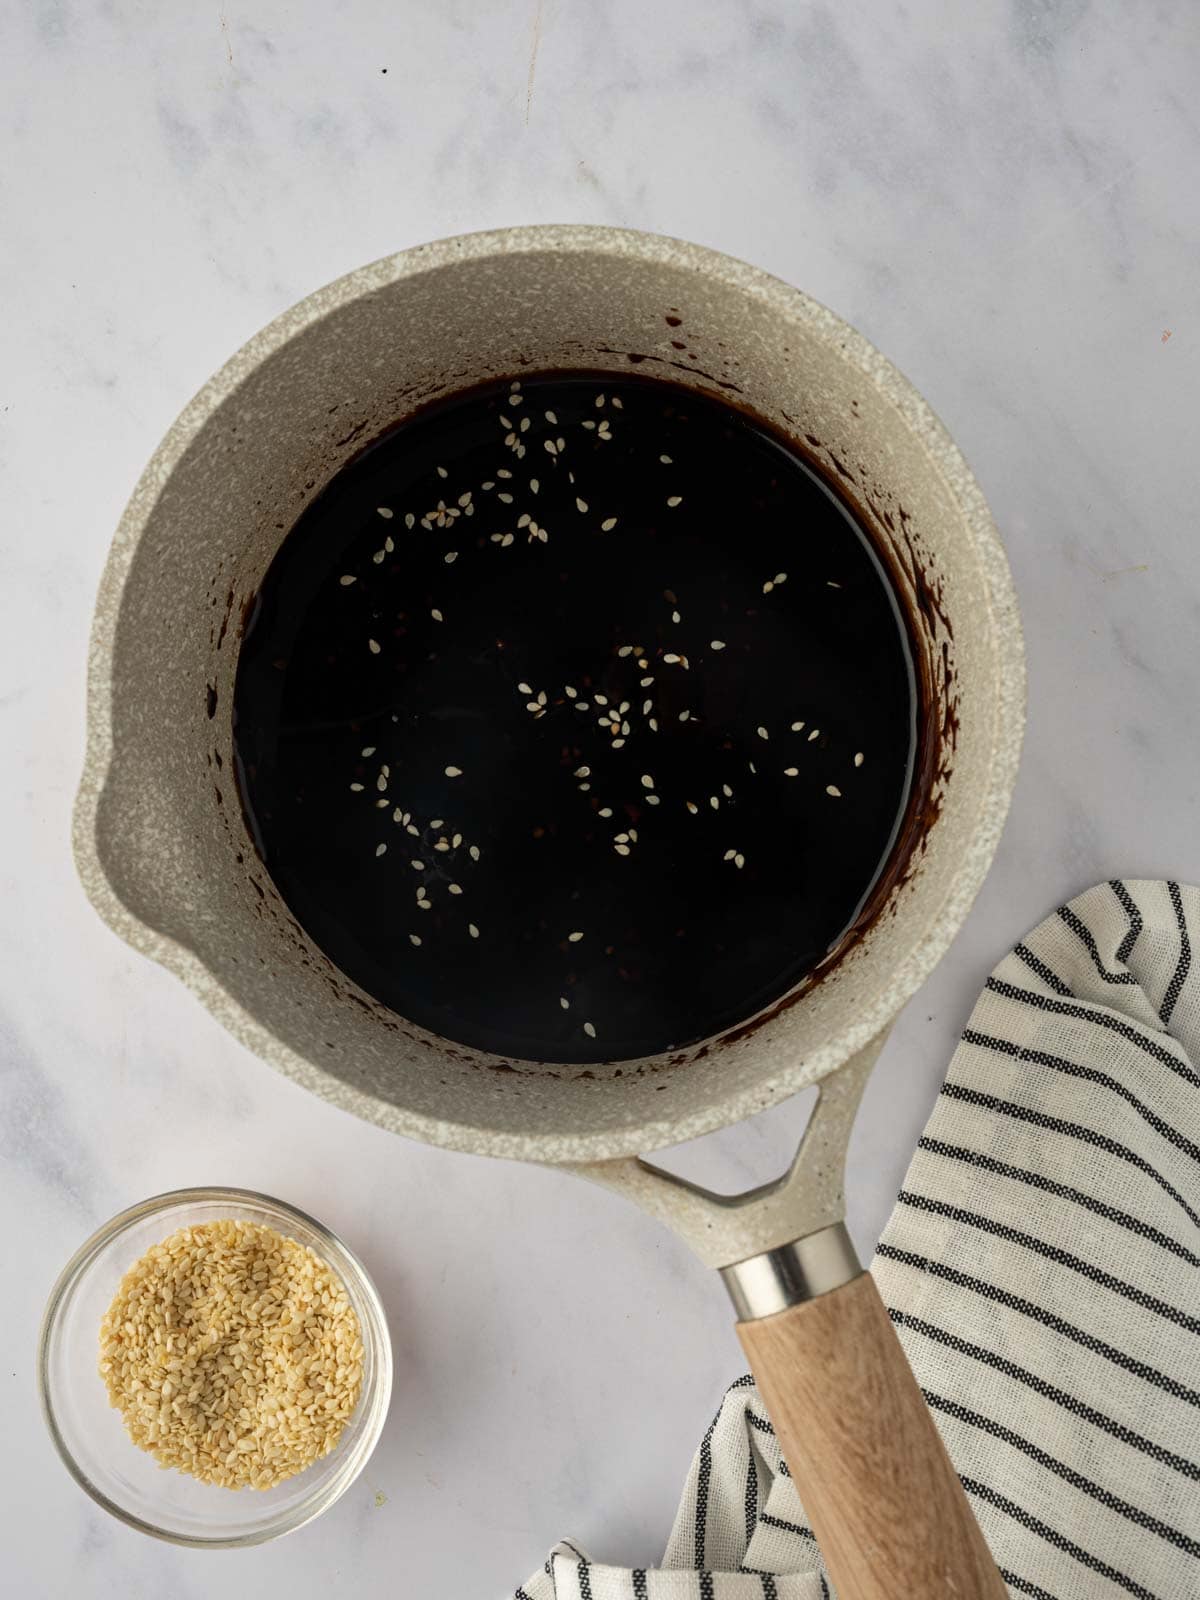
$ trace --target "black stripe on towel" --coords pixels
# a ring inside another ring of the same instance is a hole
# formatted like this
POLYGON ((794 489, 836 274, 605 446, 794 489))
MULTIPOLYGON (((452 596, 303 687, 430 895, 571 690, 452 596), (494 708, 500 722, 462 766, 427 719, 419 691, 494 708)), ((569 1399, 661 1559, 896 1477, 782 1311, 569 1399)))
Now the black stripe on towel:
POLYGON ((985 1170, 1069 1201, 1158 1245, 1193 1266, 1200 1267, 1200 1257, 1166 1234, 1130 1214, 1113 1207, 1068 1185, 1050 1179, 1039 1173, 1013 1166, 980 1152, 949 1144, 924 1135, 919 1141, 919 1148, 947 1159, 985 1170))
POLYGON ((971 1478, 962 1478, 963 1485, 967 1492, 1000 1510, 1062 1552, 1071 1556, 1082 1565, 1106 1578, 1140 1600, 1160 1600, 1154 1594, 1136 1581, 1089 1552, 991 1488, 971 1478))
POLYGON ((963 1086, 946 1082, 940 1092, 944 1096, 1004 1114, 1014 1119, 1072 1137, 1118 1157, 1144 1173, 1175 1201, 1194 1226, 1200 1228, 1200 1216, 1191 1207, 1180 1192, 1146 1160, 1118 1142, 1081 1125, 1047 1115, 963 1086))
POLYGON ((1200 1077, 1184 1062, 1129 1023, 1101 1010, 1038 994, 993 977, 986 979, 985 988, 994 993, 1052 1014, 1072 1017, 1116 1033, 1145 1052, 1193 1085, 1200 1086, 1200 1077))
POLYGON ((1000 1575, 1010 1590, 1015 1590, 1021 1594, 1030 1596, 1032 1600, 1057 1600, 1054 1596, 1039 1586, 1014 1574, 1009 1569, 999 1568, 1000 1575))
POLYGON ((647 1600, 647 1581, 645 1569, 633 1569, 631 1574, 634 1600, 647 1600))
POLYGON ((758 1476, 753 1448, 748 1448, 748 1466, 744 1504, 745 1522, 745 1535, 747 1547, 752 1539, 758 1516, 758 1476))
POLYGON ((797 1536, 806 1540, 815 1542, 815 1535, 809 1527, 801 1525, 789 1520, 764 1512, 759 1519, 762 1524, 797 1536))
POLYGON ((703 1568, 705 1559, 707 1511, 711 1480, 712 1460, 712 1439, 717 1420, 715 1416, 702 1441, 699 1454, 694 1537, 694 1559, 696 1568, 703 1568))
POLYGON ((1192 1333, 1200 1334, 1200 1320, 1069 1252, 1026 1233, 978 1213, 902 1189, 897 1196, 897 1203, 975 1228, 989 1235, 1020 1247, 1075 1272, 1093 1282, 1192 1333))
POLYGON ((760 1578, 763 1600, 778 1600, 778 1593, 774 1578, 771 1574, 761 1573, 760 1578))
POLYGON ((1148 1513, 1126 1502, 1110 1491, 1088 1479, 1038 1446, 999 1423, 934 1392, 923 1390, 926 1401, 932 1409, 940 1411, 1013 1447, 1073 1487, 1129 1521, 1194 1557, 1200 1557, 1200 1542, 1148 1513))
POLYGON ((1135 985, 1138 980, 1128 972, 1113 973, 1106 970, 1092 932, 1068 906, 1058 908, 1057 916, 1078 938, 1087 950, 1098 974, 1106 982, 1116 985, 1135 985))
POLYGON ((1123 881, 1110 879, 1109 886, 1129 918, 1129 928, 1116 952, 1118 961, 1126 963, 1143 929, 1143 922, 1139 911, 1123 881))
POLYGON ((714 1589, 712 1572, 702 1571, 698 1573, 699 1593, 699 1600, 714 1600, 714 1589))
POLYGON ((877 1248, 877 1253, 979 1294, 986 1299, 1018 1311, 1125 1370, 1129 1371, 1167 1393, 1194 1406, 1200 1407, 1200 1394, 1166 1375, 1067 1322, 1044 1308, 991 1284, 928 1258, 881 1242, 877 1248))
POLYGON ((1177 965, 1163 1000, 1159 1014, 1165 1028, 1169 1025, 1180 992, 1189 972, 1191 955, 1190 942, 1178 883, 1168 880, 1167 887, 1172 903, 1180 936, 1180 953, 1177 965))
POLYGON ((1073 991, 1022 942, 1015 945, 1013 953, 1051 988, 1060 995, 1071 996, 1073 991))

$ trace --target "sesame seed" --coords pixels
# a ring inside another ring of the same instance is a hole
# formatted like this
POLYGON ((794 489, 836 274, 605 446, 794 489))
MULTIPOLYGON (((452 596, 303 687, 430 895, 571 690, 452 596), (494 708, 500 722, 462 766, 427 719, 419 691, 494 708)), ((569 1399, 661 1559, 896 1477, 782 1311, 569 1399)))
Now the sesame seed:
POLYGON ((772 581, 766 581, 762 587, 762 593, 766 595, 772 592, 774 585, 772 581))
POLYGON ((601 693, 594 694, 595 703, 599 705, 607 705, 608 703, 607 697, 601 693))
POLYGON ((495 488, 494 481, 488 480, 481 483, 481 489, 485 491, 489 491, 495 488))
POLYGON ((506 504, 513 504, 514 497, 511 493, 500 491, 497 496, 498 500, 506 504))
POLYGON ((666 502, 667 506, 673 508, 678 506, 682 501, 682 497, 678 495, 674 495, 667 498, 666 502))
POLYGON ((518 519, 517 526, 519 530, 530 524, 531 519, 528 513, 523 513, 518 519))
POLYGON ((616 525, 617 521, 617 517, 609 517, 600 524, 601 531, 611 531, 616 525))
POLYGON ((660 802, 660 797, 654 793, 648 793, 645 797, 647 804, 657 806, 660 802))
POLYGON ((710 648, 715 651, 722 651, 725 647, 725 642, 721 640, 715 639, 710 641, 710 648))
POLYGON ((546 420, 553 425, 557 425, 557 416, 553 411, 547 410, 544 414, 546 420))
POLYGON ((791 725, 791 731, 796 732, 803 730, 805 723, 802 721, 794 721, 791 725))
POLYGON ((585 513, 589 510, 587 502, 580 497, 577 497, 575 502, 577 509, 580 513, 585 513))
POLYGON ((594 1026, 590 1021, 583 1024, 584 1032, 590 1037, 595 1038, 596 1036, 596 1031, 594 1026))
POLYGON ((411 944, 416 947, 419 947, 422 943, 421 937, 410 932, 409 939, 411 944))
POLYGON ((573 943, 581 941, 583 939, 584 935, 582 931, 574 931, 568 934, 568 941, 573 943))
POLYGON ((729 849, 724 853, 723 860, 727 862, 733 860, 736 854, 735 849, 729 849))
POLYGON ((381 843, 376 847, 375 854, 377 858, 383 856, 387 850, 387 843, 381 843))
POLYGON ((652 776, 648 774, 642 774, 640 780, 643 786, 648 789, 653 789, 654 785, 654 780, 652 776))
POLYGON ((419 836, 419 829, 413 824, 409 823, 405 825, 407 833, 413 836, 419 836))
POLYGON ((565 1010, 570 1009, 570 1002, 568 998, 560 995, 559 1000, 560 1007, 565 1010))
POLYGON ((642 713, 645 717, 649 715, 653 707, 653 701, 650 697, 643 701, 642 708, 642 713))
POLYGON ((607 807, 599 809, 598 815, 602 818, 610 818, 613 814, 612 809, 607 807))
POLYGON ((576 769, 573 775, 578 778, 585 778, 590 776, 591 771, 590 766, 584 765, 576 769))
POLYGON ((659 458, 660 462, 668 465, 672 464, 672 458, 666 454, 661 454, 659 458))
POLYGON ((678 610, 672 611, 672 621, 675 625, 681 623, 681 614, 678 610))
POLYGON ((833 580, 827 580, 827 586, 835 589, 839 589, 842 587, 840 583, 833 580))
POLYGON ((596 397, 595 404, 596 408, 602 408, 605 404, 605 396, 601 393, 596 397))
POLYGON ((690 717, 690 711, 685 709, 685 710, 679 713, 678 720, 682 723, 686 723, 690 717))
POLYGON ((745 859, 743 854, 739 853, 734 858, 734 864, 739 870, 743 868, 745 863, 745 859))
POLYGON ((501 540, 501 547, 509 547, 514 541, 514 535, 510 533, 506 533, 501 540))
POLYGON ((862 766, 864 759, 864 755, 861 751, 854 754, 854 766, 857 768, 862 766))
POLYGON ((623 409, 623 403, 619 397, 614 396, 612 402, 615 409, 623 409))
POLYGON ((786 572, 780 572, 775 575, 773 582, 777 586, 784 584, 787 580, 787 576, 786 572))
POLYGON ((520 431, 523 432, 528 431, 531 425, 529 417, 525 416, 521 421, 520 425, 520 431))
POLYGON ((345 574, 341 576, 339 581, 342 586, 350 586, 356 582, 356 576, 352 574, 345 574))
POLYGON ((405 520, 406 528, 410 530, 415 526, 415 516, 411 512, 405 514, 405 520))
POLYGON ((356 782, 352 782, 349 786, 352 792, 362 792, 364 788, 363 784, 356 782))
POLYGON ((711 808, 715 810, 719 809, 720 801, 718 796, 712 795, 709 802, 711 808))
POLYGON ((841 797, 841 791, 836 785, 826 785, 826 793, 832 797, 841 797))
POLYGON ((434 849, 439 852, 447 852, 450 848, 449 842, 444 837, 435 843, 434 849))
POLYGON ((473 923, 468 923, 468 929, 469 935, 474 939, 479 939, 479 928, 473 923))
POLYGON ((627 657, 633 653, 633 646, 629 645, 624 645, 619 648, 617 652, 618 656, 622 658, 627 657))
POLYGON ((385 556, 386 552, 383 548, 373 553, 372 560, 374 564, 381 564, 385 556))
POLYGON ((807 742, 812 742, 818 738, 820 732, 819 728, 814 728, 809 734, 807 742))
POLYGON ((578 700, 575 703, 575 710, 586 712, 590 709, 588 701, 578 700))
POLYGON ((497 472, 497 477, 501 479, 511 479, 513 475, 510 469, 499 468, 497 472))
POLYGON ((537 697, 537 701, 540 706, 545 706, 547 703, 547 692, 544 690, 538 692, 537 697))
POLYGON ((532 686, 524 681, 520 681, 517 686, 520 693, 530 697, 533 693, 532 686))
POLYGON ((471 845, 469 848, 469 853, 472 859, 477 862, 480 858, 481 851, 477 845, 471 845))
POLYGON ((666 664, 675 664, 679 663, 681 659, 679 655, 674 653, 669 653, 664 655, 663 659, 666 664))
POLYGON ((769 740, 769 735, 768 730, 763 726, 759 726, 757 729, 758 736, 764 740, 769 740))
POLYGON ((629 856, 631 852, 627 844, 615 843, 614 850, 620 855, 625 856, 629 856))
POLYGON ((799 769, 795 767, 789 767, 784 769, 784 775, 793 778, 799 775, 799 769))
POLYGON ((611 748, 615 750, 623 747, 626 741, 623 737, 620 737, 613 739, 611 748))
POLYGON ((457 558, 457 551, 450 551, 445 554, 444 558, 445 564, 452 564, 457 558))
POLYGON ((393 518, 394 514, 392 510, 381 506, 376 508, 379 516, 385 520, 389 520, 393 518))
POLYGON ((381 650, 380 644, 372 638, 368 638, 368 646, 372 654, 379 654, 381 650))
POLYGON ((533 494, 537 494, 539 492, 540 484, 539 480, 533 477, 530 481, 530 489, 533 494))
POLYGON ((754 764, 751 760, 748 764, 749 765, 749 769, 752 774, 756 774, 756 769, 754 764))
POLYGON ((445 767, 444 771, 446 776, 450 778, 455 778, 462 775, 462 770, 456 766, 450 765, 445 767))
POLYGON ((467 491, 458 497, 458 506, 465 507, 469 506, 472 500, 472 491, 467 491))
POLYGON ((423 861, 416 859, 412 859, 411 864, 412 868, 417 871, 421 871, 425 870, 425 865, 423 861))
POLYGON ((448 886, 449 893, 453 895, 460 895, 464 892, 461 885, 451 881, 448 886))
POLYGON ((439 623, 444 621, 444 616, 440 609, 436 608, 431 608, 431 617, 439 623))
POLYGON ((507 430, 512 428, 513 425, 509 418, 502 414, 499 414, 498 419, 499 424, 507 430))
POLYGON ((557 444, 552 440, 543 441, 545 451, 553 456, 557 454, 557 444))
POLYGON ((590 783, 583 782, 578 785, 579 792, 590 792, 591 787, 590 783))
POLYGON ((436 470, 439 476, 444 479, 448 477, 448 470, 441 466, 438 466, 436 470))

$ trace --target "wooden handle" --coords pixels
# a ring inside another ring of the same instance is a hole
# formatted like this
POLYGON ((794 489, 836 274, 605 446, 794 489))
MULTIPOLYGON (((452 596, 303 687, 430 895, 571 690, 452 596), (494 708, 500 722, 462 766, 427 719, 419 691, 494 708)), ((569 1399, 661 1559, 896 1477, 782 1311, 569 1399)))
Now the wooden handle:
POLYGON ((957 1600, 1007 1600, 1008 1591, 997 1570, 870 1274, 864 1273, 842 1287, 769 1317, 738 1324, 738 1333, 840 1600, 898 1600, 902 1596, 953 1596, 957 1600))

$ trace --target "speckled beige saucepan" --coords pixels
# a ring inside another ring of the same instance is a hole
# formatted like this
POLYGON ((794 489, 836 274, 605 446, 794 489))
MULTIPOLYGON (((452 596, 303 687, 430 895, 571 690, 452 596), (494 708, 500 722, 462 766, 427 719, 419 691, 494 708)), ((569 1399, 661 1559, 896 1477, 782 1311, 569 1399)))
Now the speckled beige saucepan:
POLYGON ((184 410, 149 464, 120 523, 102 583, 91 646, 87 761, 74 820, 78 867, 94 905, 123 939, 174 971, 237 1038, 307 1088, 391 1130, 450 1148, 565 1166, 621 1190, 678 1231, 729 1283, 743 1340, 842 1600, 918 1595, 1001 1596, 1004 1591, 869 1277, 861 1273, 842 1224, 843 1161, 853 1110, 891 1020, 943 954, 970 907, 995 849, 1015 777, 1023 716, 1023 651, 1007 564, 983 497, 960 455, 925 403, 862 336, 798 291, 735 260, 666 238, 604 229, 553 226, 473 235, 410 250, 357 271, 299 303, 243 348, 184 410), (913 618, 929 706, 923 777, 904 851, 872 916, 822 978, 733 1036, 657 1059, 585 1069, 496 1060, 436 1038, 380 1007, 328 963, 289 914, 252 849, 233 786, 230 710, 243 613, 285 533, 323 485, 372 436, 430 398, 494 376, 582 366, 625 372, 635 368, 739 401, 800 441, 857 509, 890 563, 913 618), (820 1079, 821 1097, 791 1172, 743 1197, 718 1198, 663 1174, 639 1157, 758 1111, 820 1079))

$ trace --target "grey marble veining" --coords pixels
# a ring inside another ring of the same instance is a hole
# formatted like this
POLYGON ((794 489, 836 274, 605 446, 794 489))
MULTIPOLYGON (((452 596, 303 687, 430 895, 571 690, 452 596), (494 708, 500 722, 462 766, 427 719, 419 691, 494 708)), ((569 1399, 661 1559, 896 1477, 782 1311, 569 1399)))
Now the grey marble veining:
MULTIPOLYGON (((1200 879, 1196 689, 1200 609, 1195 422, 1200 412, 1200 122, 1194 108, 1200 25, 1186 0, 1128 6, 1117 0, 908 0, 907 5, 501 0, 496 5, 249 0, 206 7, 30 0, 0 17, 0 297, 0 620, 4 919, 0 920, 0 1176, 9 1219, 10 1296, 0 1342, 8 1441, 0 1497, 7 1589, 24 1596, 203 1595, 218 1575, 226 1594, 431 1594, 453 1550, 455 1595, 504 1595, 564 1533, 613 1558, 657 1558, 687 1459, 739 1357, 720 1288, 670 1237, 613 1197, 556 1174, 433 1152, 392 1138, 311 1099, 239 1049, 172 980, 111 937, 84 902, 68 856, 69 809, 81 759, 84 654, 92 597, 113 525, 141 466, 180 405, 238 344, 303 292, 366 260, 446 232, 525 221, 595 220, 676 233, 744 257, 800 285, 863 329, 921 388, 970 458, 1004 533, 1021 597, 1029 654, 1031 719, 1014 811, 993 873, 954 949, 902 1017, 871 1083, 853 1146, 851 1224, 866 1251, 882 1225, 962 1022, 989 967, 1052 904, 1113 873, 1200 879), (398 1359, 395 1401, 384 1441, 366 1476, 325 1521, 276 1546, 223 1558, 171 1550, 114 1525, 69 1482, 42 1433, 31 1361, 41 1302, 62 1261, 98 1222, 132 1199, 193 1180, 263 1187, 314 1209, 363 1251, 389 1302, 398 1359)), ((782 1165, 804 1109, 790 1105, 687 1158, 730 1187, 782 1165)))

